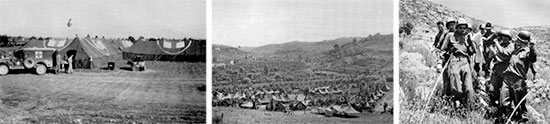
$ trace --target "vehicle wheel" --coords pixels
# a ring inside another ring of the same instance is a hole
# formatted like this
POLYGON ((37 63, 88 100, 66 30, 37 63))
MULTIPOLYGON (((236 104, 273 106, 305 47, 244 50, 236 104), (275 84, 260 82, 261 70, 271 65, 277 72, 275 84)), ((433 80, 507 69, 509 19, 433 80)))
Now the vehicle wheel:
POLYGON ((2 76, 8 74, 9 70, 9 67, 6 65, 2 65, 4 64, 0 65, 0 76, 2 76))
POLYGON ((26 58, 23 62, 23 64, 25 68, 29 69, 35 66, 36 63, 35 63, 34 59, 30 58, 26 58))
POLYGON ((46 66, 42 64, 38 64, 36 68, 35 69, 36 74, 40 75, 45 74, 47 70, 46 66))

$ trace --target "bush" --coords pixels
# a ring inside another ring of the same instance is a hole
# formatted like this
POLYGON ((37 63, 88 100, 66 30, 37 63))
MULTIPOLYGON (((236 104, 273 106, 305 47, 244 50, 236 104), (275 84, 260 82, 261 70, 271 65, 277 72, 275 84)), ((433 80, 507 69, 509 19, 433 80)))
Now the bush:
POLYGON ((403 33, 407 34, 405 35, 409 35, 413 32, 411 31, 414 30, 414 26, 411 22, 407 22, 406 24, 401 27, 400 28, 400 34, 403 33))

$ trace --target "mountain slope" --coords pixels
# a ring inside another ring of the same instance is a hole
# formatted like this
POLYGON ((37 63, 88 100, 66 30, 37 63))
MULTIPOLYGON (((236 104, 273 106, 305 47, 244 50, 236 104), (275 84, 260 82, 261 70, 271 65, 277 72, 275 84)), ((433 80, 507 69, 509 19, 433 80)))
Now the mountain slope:
POLYGON ((335 44, 343 44, 353 42, 354 39, 359 40, 363 38, 361 37, 342 37, 344 38, 339 38, 332 40, 328 40, 317 42, 307 42, 295 41, 278 44, 271 44, 258 47, 243 47, 243 50, 254 53, 261 54, 289 54, 293 53, 314 52, 319 52, 328 50, 332 49, 335 44))
POLYGON ((251 53, 243 51, 237 48, 229 46, 213 44, 212 47, 212 49, 213 63, 224 62, 228 62, 232 60, 245 58, 245 56, 251 54, 251 53))
POLYGON ((393 34, 385 35, 376 34, 372 36, 365 38, 359 41, 345 44, 341 45, 340 47, 334 48, 323 53, 321 57, 317 58, 315 62, 319 65, 317 69, 329 70, 342 73, 357 74, 380 74, 384 73, 384 75, 391 76, 393 61, 392 62, 393 54, 392 48, 393 40, 393 34))

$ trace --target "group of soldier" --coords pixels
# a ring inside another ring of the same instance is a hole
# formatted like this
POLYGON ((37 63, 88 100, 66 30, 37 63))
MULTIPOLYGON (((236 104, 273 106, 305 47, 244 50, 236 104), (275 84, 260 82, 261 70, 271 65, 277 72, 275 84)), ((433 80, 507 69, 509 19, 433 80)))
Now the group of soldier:
POLYGON ((528 80, 527 73, 530 68, 533 75, 533 79, 536 72, 533 69, 533 64, 536 60, 535 44, 531 37, 531 33, 527 31, 519 31, 516 35, 512 35, 512 31, 508 30, 503 30, 495 31, 492 24, 489 22, 482 24, 476 29, 463 18, 450 18, 445 22, 436 22, 439 30, 434 39, 434 46, 440 54, 442 60, 441 64, 443 81, 443 94, 450 97, 453 102, 462 106, 470 110, 474 109, 476 99, 474 93, 484 91, 488 95, 490 100, 487 104, 491 107, 497 108, 495 112, 492 112, 492 116, 497 118, 497 122, 506 120, 511 115, 514 121, 523 122, 528 121, 524 116, 527 111, 525 105, 525 101, 520 102, 527 94, 526 80, 528 80), (476 79, 481 79, 481 77, 489 78, 489 83, 484 83, 476 79), (513 112, 517 107, 517 112, 513 112))
POLYGON ((74 72, 73 69, 73 55, 71 55, 68 57, 66 56, 62 58, 60 54, 56 52, 54 70, 56 74, 58 74, 62 71, 60 70, 65 70, 65 73, 72 74, 74 72))

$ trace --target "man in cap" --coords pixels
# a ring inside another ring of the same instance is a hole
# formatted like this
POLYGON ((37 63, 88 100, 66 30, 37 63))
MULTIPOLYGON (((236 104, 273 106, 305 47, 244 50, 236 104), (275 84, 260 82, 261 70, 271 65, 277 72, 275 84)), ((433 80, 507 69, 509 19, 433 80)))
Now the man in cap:
POLYGON ((439 21, 435 24, 437 24, 438 32, 435 37, 434 40, 434 44, 433 44, 435 48, 438 48, 439 43, 441 40, 441 36, 446 33, 448 32, 445 29, 444 23, 441 21, 439 21))
POLYGON ((530 37, 529 32, 523 31, 518 34, 518 37, 514 45, 516 48, 512 53, 511 57, 509 61, 509 66, 503 71, 504 79, 503 83, 501 88, 499 113, 503 113, 504 114, 497 117, 504 117, 499 120, 503 121, 506 117, 512 116, 515 122, 516 121, 523 123, 527 121, 527 118, 523 117, 527 111, 525 105, 525 101, 521 103, 519 102, 527 95, 527 88, 525 80, 528 80, 526 75, 529 68, 529 64, 528 60, 530 52, 529 47, 529 43, 530 37), (512 113, 515 106, 519 107, 518 108, 516 113, 512 113))
POLYGON ((441 49, 441 46, 442 48, 444 38, 450 33, 453 32, 457 31, 456 30, 455 25, 456 27, 457 22, 455 18, 450 17, 450 19, 449 17, 445 25, 447 29, 447 32, 443 33, 443 36, 440 38, 438 43, 439 43, 436 47, 436 48, 441 49))
POLYGON ((492 40, 492 43, 488 44, 485 45, 490 45, 489 49, 493 54, 494 52, 494 58, 491 59, 494 63, 490 80, 490 84, 487 88, 489 89, 487 89, 490 93, 489 95, 491 100, 490 105, 495 106, 497 105, 497 102, 500 97, 500 93, 499 88, 501 88, 503 83, 504 77, 503 73, 505 70, 509 65, 509 61, 512 54, 515 48, 513 43, 511 42, 512 38, 511 34, 509 30, 504 30, 497 33, 498 37, 497 40, 492 40))
MULTIPOLYGON (((447 30, 440 39, 439 44, 435 47, 438 49, 442 50, 443 43, 448 34, 456 31, 456 29, 455 27, 457 22, 456 19, 451 17, 450 19, 449 17, 445 25, 447 29, 447 30)), ((440 67, 441 67, 445 70, 442 70, 443 75, 447 75, 447 73, 444 68, 446 63, 449 58, 450 54, 445 52, 439 57, 442 59, 440 67)), ((450 80, 447 76, 443 76, 443 80, 444 86, 443 86, 446 96, 450 94, 446 94, 449 90, 450 92, 450 88, 449 84, 450 80)))
POLYGON ((450 56, 448 66, 446 70, 447 74, 443 77, 448 77, 450 83, 446 85, 451 87, 447 89, 446 94, 451 96, 454 101, 458 100, 465 104, 467 109, 472 109, 474 104, 474 96, 473 81, 472 72, 469 60, 471 55, 473 55, 475 52, 471 45, 472 43, 470 36, 467 34, 468 24, 464 18, 459 18, 456 27, 456 32, 450 33, 446 36, 443 42, 442 49, 448 52, 450 56))

